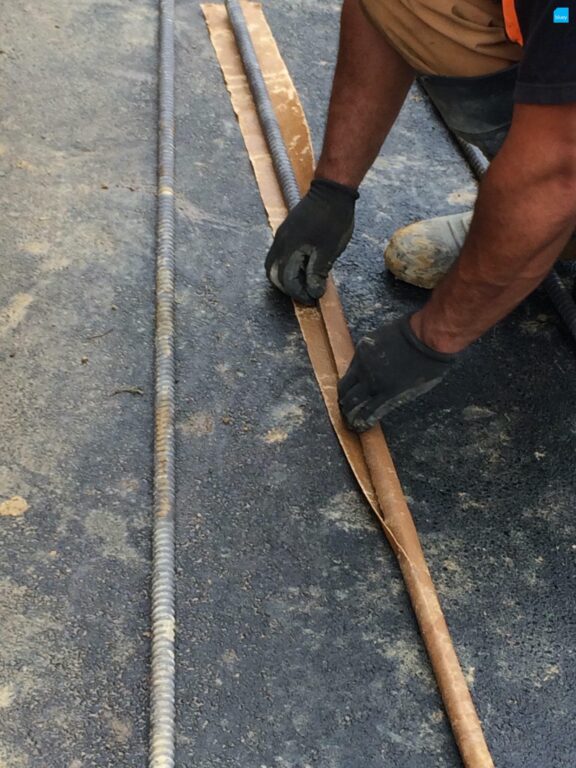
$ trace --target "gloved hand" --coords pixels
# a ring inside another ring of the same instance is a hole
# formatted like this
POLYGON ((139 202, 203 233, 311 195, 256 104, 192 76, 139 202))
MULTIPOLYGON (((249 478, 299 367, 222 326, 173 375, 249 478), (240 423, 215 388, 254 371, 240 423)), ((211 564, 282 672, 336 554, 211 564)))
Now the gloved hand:
POLYGON ((265 262, 267 276, 274 286, 303 304, 311 304, 324 294, 329 271, 350 240, 354 226, 354 207, 359 195, 355 189, 329 180, 317 179, 312 181, 310 190, 291 211, 278 230, 265 262))
POLYGON ((375 332, 361 339, 356 348, 355 354, 347 372, 338 385, 339 402, 344 417, 350 429, 359 432, 367 430, 393 409, 409 402, 427 392, 439 383, 454 363, 456 355, 441 353, 429 347, 416 337, 409 324, 409 316, 384 325, 375 332))

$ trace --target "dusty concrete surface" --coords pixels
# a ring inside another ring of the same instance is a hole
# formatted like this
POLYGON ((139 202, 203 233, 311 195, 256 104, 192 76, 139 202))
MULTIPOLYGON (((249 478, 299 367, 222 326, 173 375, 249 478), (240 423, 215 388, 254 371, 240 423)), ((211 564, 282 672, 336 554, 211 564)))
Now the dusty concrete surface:
POLYGON ((0 765, 5 768, 143 765, 147 711, 147 596, 149 565, 152 298, 155 159, 155 4, 58 0, 49 4, 26 1, 2 4, 0 71, 3 92, 0 120, 0 435, 0 503, 21 496, 20 515, 0 516, 0 765), (142 386, 143 397, 113 391, 128 385, 142 386))
MULTIPOLYGON (((6 10, 0 60, 5 91, 0 119, 0 255, 4 280, 0 287, 0 539, 3 550, 0 609, 0 768, 142 766, 145 760, 148 670, 147 611, 151 450, 151 365, 155 128, 155 4, 56 0, 49 10, 30 0, 6 10), (142 387, 144 396, 112 392, 127 386, 142 387)), ((270 238, 247 158, 196 1, 178 4, 178 590, 179 612, 178 765, 196 767, 349 768, 457 766, 459 761, 393 559, 356 488, 329 427, 288 302, 267 287, 261 263, 270 238)), ((389 417, 386 428, 498 766, 570 768, 576 755, 574 641, 575 524, 573 458, 576 440, 574 351, 545 300, 537 295, 472 350, 457 371, 429 398, 389 417)), ((355 335, 422 302, 426 293, 396 283, 385 276, 381 252, 393 229, 418 217, 461 210, 474 198, 470 177, 424 103, 414 95, 363 189, 355 238, 335 272, 355 335)), ((338 3, 267 0, 265 9, 303 100, 318 149, 336 41, 338 3)))

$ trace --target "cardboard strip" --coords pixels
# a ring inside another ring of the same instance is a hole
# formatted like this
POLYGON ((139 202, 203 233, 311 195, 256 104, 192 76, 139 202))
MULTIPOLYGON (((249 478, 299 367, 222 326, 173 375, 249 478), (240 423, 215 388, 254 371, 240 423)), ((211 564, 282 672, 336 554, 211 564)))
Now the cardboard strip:
MULTIPOLYGON (((347 458, 366 499, 377 516, 397 557, 464 764, 469 768, 492 768, 493 764, 472 699, 456 654, 389 449, 379 425, 359 437, 345 428, 337 401, 337 381, 346 370, 353 354, 353 345, 334 282, 330 280, 319 308, 293 305, 332 424, 347 458)), ((276 229, 288 213, 252 98, 225 7, 210 4, 202 6, 214 46, 249 155, 272 230, 276 229)), ((313 173, 314 164, 308 127, 298 95, 259 4, 243 2, 242 7, 284 139, 292 161, 301 192, 306 193, 313 173)))
MULTIPOLYGON (((253 168, 271 229, 274 233, 286 216, 287 210, 255 108, 225 7, 217 4, 202 5, 210 33, 253 168)), ((298 96, 259 5, 246 2, 243 7, 252 37, 286 145, 289 150, 299 187, 303 195, 308 189, 314 166, 310 134, 298 96)), ((337 388, 338 376, 321 314, 314 307, 308 308, 295 304, 295 312, 306 343, 314 371, 323 395, 331 422, 362 491, 375 513, 379 509, 372 483, 358 437, 345 428, 337 401, 337 388)))

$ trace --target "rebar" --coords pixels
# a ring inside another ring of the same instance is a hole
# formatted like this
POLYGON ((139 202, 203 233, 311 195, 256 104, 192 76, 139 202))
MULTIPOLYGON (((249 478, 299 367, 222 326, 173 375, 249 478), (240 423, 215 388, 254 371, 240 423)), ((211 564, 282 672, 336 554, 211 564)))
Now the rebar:
POLYGON ((269 95, 241 7, 237 0, 226 0, 226 7, 235 36, 245 70, 249 79, 250 87, 274 165, 287 206, 292 209, 300 200, 300 195, 296 178, 269 95))
POLYGON ((150 768, 173 768, 175 745, 175 598, 174 594, 175 456, 174 413, 175 407, 174 320, 175 218, 174 199, 175 142, 174 137, 174 85, 175 63, 174 24, 174 0, 159 0, 159 85, 157 209, 156 270, 155 388, 153 557, 152 600, 151 711, 149 761, 150 768))

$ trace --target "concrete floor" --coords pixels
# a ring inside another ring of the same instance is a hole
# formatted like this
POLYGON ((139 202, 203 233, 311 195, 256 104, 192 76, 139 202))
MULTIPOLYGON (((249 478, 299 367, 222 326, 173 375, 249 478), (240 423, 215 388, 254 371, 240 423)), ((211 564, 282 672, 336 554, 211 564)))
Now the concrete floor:
MULTIPOLYGON (((0 540, 4 554, 0 567, 0 768, 97 768, 145 764, 148 691, 155 145, 155 4, 150 0, 54 0, 49 9, 29 0, 4 8, 0 58, 3 109, 0 115, 0 359, 0 540)), ((261 263, 271 239, 240 135, 196 1, 178 4, 178 718, 178 764, 187 768, 377 768, 440 768, 460 765, 394 559, 355 486, 329 425, 289 303, 267 286, 261 263)), ((544 297, 537 294, 471 350, 453 374, 427 398, 387 418, 387 433, 497 765, 509 768, 571 768, 576 761, 575 583, 576 379, 574 348, 544 297)), ((463 210, 473 201, 474 187, 462 161, 418 94, 412 94, 392 136, 363 187, 356 235, 335 273, 355 336, 423 302, 426 293, 394 282, 384 272, 381 252, 394 227, 424 216, 463 210)), ((305 106, 318 149, 337 36, 338 4, 298 0, 266 0, 264 6, 305 106)))

